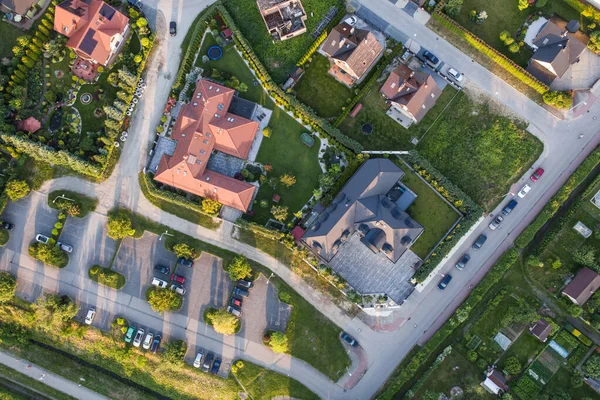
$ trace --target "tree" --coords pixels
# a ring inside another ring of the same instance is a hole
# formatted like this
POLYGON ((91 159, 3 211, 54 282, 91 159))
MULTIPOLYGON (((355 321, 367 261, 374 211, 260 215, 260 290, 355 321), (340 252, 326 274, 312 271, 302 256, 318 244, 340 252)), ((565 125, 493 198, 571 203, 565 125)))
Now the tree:
POLYGON ((206 316, 211 322, 213 327, 216 332, 225 335, 231 335, 235 334, 238 329, 239 325, 239 319, 227 311, 224 307, 206 316))
POLYGON ((579 372, 574 372, 570 380, 571 386, 574 388, 578 388, 582 386, 583 384, 583 379, 579 372))
POLYGON ((463 0, 448 0, 444 6, 444 9, 445 13, 451 17, 453 17, 457 16, 460 12, 463 4, 463 0))
POLYGON ((46 264, 61 268, 65 266, 68 262, 68 258, 67 254, 53 243, 46 244, 40 243, 35 243, 30 246, 30 255, 46 264))
POLYGON ((546 104, 550 105, 559 109, 567 109, 571 107, 573 102, 572 96, 571 96, 570 92, 549 91, 543 94, 543 99, 546 104))
POLYGON ((244 93, 247 92, 248 88, 248 87, 244 82, 240 82, 237 88, 237 89, 240 93, 244 93))
POLYGON ((569 304, 568 311, 569 313, 572 317, 577 318, 583 313, 583 308, 580 306, 576 304, 571 304, 570 306, 569 304))
POLYGON ((147 20, 144 18, 140 18, 136 21, 136 25, 140 28, 146 27, 148 24, 147 20))
POLYGON ((58 328, 62 328, 75 317, 79 309, 78 305, 71 300, 68 296, 56 294, 47 293, 40 297, 34 305, 37 325, 44 329, 52 330, 58 328))
POLYGON ((288 207, 284 206, 276 206, 274 205, 271 209, 272 214, 275 219, 281 222, 283 222, 287 219, 288 215, 288 207))
POLYGON ((167 363, 176 366, 183 366, 184 362, 184 358, 187 351, 187 343, 182 340, 174 340, 167 343, 163 346, 164 351, 163 358, 167 363))
POLYGON ((521 372, 522 366, 520 362, 515 356, 507 358, 507 359, 505 363, 504 370, 506 370, 510 375, 515 376, 519 374, 521 372))
POLYGON ((229 274, 231 280, 236 281, 240 279, 243 279, 249 276, 252 272, 250 264, 245 256, 241 255, 236 255, 231 261, 228 265, 226 270, 229 274))
POLYGON ((593 52, 596 54, 600 54, 600 31, 595 31, 590 34, 590 39, 588 43, 588 48, 593 52))
POLYGON ((289 188, 293 186, 296 182, 296 179, 294 175, 289 174, 285 174, 280 177, 280 182, 285 186, 289 188))
POLYGON ((277 331, 271 335, 269 344, 272 350, 276 353, 286 353, 288 350, 288 337, 282 332, 277 331))
POLYGON ((108 223, 108 236, 115 240, 119 240, 124 238, 128 236, 132 236, 135 232, 135 229, 132 228, 130 216, 124 212, 120 211, 116 213, 109 216, 108 223))
POLYGON ((183 300, 182 296, 174 291, 167 288, 150 287, 148 297, 148 302, 153 310, 158 313, 161 314, 166 311, 176 311, 181 307, 183 300))
POLYGON ((17 284, 16 279, 14 276, 7 272, 2 271, 0 274, 0 303, 4 303, 9 301, 13 299, 16 293, 16 288, 17 284))
POLYGON ((173 245, 171 249, 175 254, 178 258, 192 259, 195 255, 195 250, 186 243, 178 243, 173 245))
POLYGON ((220 211, 221 207, 221 203, 215 200, 208 198, 206 198, 202 200, 202 209, 205 213, 213 215, 215 215, 220 211))
POLYGON ((563 390, 558 390, 560 391, 554 392, 551 396, 551 400, 571 400, 571 396, 563 390))
POLYGON ((501 41, 505 42, 511 35, 509 31, 505 30, 504 30, 500 33, 499 37, 501 41))
POLYGON ((529 3, 528 0, 519 0, 518 7, 520 11, 527 9, 529 7, 529 3))
POLYGON ((268 126, 264 128, 263 128, 262 132, 264 137, 268 137, 267 138, 271 137, 272 133, 272 128, 268 126))
POLYGON ((531 255, 527 257, 526 261, 527 265, 535 267, 543 267, 544 264, 543 263, 538 256, 531 255))
POLYGON ((520 47, 519 43, 513 42, 515 43, 510 44, 508 48, 511 53, 517 53, 520 49, 520 47))
POLYGON ((140 63, 142 60, 142 56, 138 54, 134 56, 134 62, 136 63, 140 63))
POLYGON ((477 352, 473 350, 469 350, 467 353, 467 357, 469 360, 470 361, 474 362, 476 361, 478 357, 478 353, 477 352))
POLYGON ((513 400, 514 398, 512 394, 510 393, 503 393, 501 399, 504 400, 513 400))
POLYGON ((573 259, 576 263, 587 267, 594 268, 596 267, 595 254, 595 249, 590 246, 582 246, 573 252, 573 259))
POLYGON ((22 198, 27 196, 30 192, 30 188, 26 181, 22 180, 11 180, 6 184, 5 191, 8 197, 14 202, 22 198))
POLYGON ((560 269, 562 266, 562 261, 561 263, 560 259, 556 259, 556 260, 552 262, 551 267, 552 265, 552 269, 560 269))
POLYGON ((595 379, 600 378, 600 354, 595 353, 582 365, 582 370, 586 375, 595 379))
POLYGON ((144 37, 140 39, 140 44, 141 42, 142 47, 146 48, 147 47, 150 45, 150 40, 146 37, 144 37))

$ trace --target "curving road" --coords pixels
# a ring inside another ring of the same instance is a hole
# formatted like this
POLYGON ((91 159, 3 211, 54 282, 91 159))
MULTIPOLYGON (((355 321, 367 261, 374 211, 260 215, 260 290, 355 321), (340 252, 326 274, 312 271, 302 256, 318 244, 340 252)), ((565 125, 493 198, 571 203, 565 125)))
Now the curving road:
MULTIPOLYGON (((600 104, 593 105, 589 111, 577 120, 563 121, 557 119, 415 20, 398 7, 402 0, 395 5, 387 0, 363 0, 356 2, 358 7, 368 7, 370 12, 406 37, 412 37, 443 60, 451 60, 452 66, 465 74, 468 79, 529 122, 529 131, 544 142, 544 152, 534 166, 544 166, 545 174, 503 223, 501 229, 491 232, 487 227, 490 217, 483 220, 439 269, 429 284, 409 298, 400 313, 412 321, 391 332, 375 332, 358 318, 351 319, 342 310, 315 291, 276 260, 252 247, 231 239, 231 225, 225 223, 216 231, 209 230, 164 212, 150 204, 140 193, 137 175, 146 163, 146 154, 154 139, 152 133, 159 120, 178 66, 181 40, 197 14, 210 1, 182 0, 145 3, 150 16, 153 9, 159 9, 157 21, 177 20, 180 34, 174 38, 166 37, 164 30, 158 32, 160 39, 153 59, 148 63, 147 90, 132 121, 129 138, 113 175, 105 182, 97 185, 75 177, 64 177, 47 183, 39 190, 43 193, 62 188, 97 196, 100 202, 97 212, 103 215, 117 203, 143 215, 210 243, 244 254, 270 268, 334 322, 357 338, 366 354, 367 371, 354 388, 345 390, 342 384, 350 379, 349 373, 337 383, 332 382, 307 364, 289 357, 276 358, 260 344, 248 344, 243 351, 237 350, 236 355, 289 375, 301 382, 324 399, 368 399, 374 395, 413 346, 429 337, 448 317, 468 293, 468 286, 477 282, 514 239, 530 222, 576 167, 599 142, 598 127, 594 117, 600 115, 600 104), (481 250, 470 252, 472 259, 464 271, 453 273, 454 279, 443 293, 435 288, 442 273, 450 272, 459 257, 469 249, 474 240, 481 232, 487 232, 488 240, 481 250)), ((39 279, 39 285, 53 287, 52 279, 39 279)), ((528 173, 514 186, 518 188, 528 180, 528 173)), ((170 323, 166 318, 156 322, 166 326, 170 323)), ((45 276, 48 271, 31 271, 45 276)), ((202 334, 193 330, 190 334, 202 334)), ((27 210, 32 215, 36 210, 27 210)))

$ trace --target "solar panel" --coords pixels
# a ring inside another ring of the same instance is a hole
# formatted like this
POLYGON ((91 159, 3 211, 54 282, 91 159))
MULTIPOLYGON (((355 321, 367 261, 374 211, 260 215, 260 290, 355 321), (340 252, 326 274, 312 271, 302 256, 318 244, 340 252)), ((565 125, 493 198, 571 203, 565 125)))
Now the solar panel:
POLYGON ((114 15, 116 11, 116 10, 109 5, 107 4, 103 4, 99 12, 99 14, 106 18, 106 19, 111 20, 114 15))
POLYGON ((98 41, 93 38, 94 35, 96 31, 93 29, 89 29, 86 34, 79 47, 79 49, 89 55, 92 53, 98 43, 98 41))

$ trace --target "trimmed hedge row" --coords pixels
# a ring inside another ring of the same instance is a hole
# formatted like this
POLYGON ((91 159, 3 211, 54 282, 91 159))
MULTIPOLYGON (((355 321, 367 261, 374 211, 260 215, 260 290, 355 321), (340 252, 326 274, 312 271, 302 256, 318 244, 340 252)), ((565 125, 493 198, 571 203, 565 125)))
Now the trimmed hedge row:
POLYGON ((526 247, 533 239, 540 228, 557 212, 560 207, 568 198, 575 188, 581 184, 600 162, 600 148, 596 148, 583 162, 570 177, 567 181, 551 199, 545 206, 536 218, 521 234, 515 242, 516 246, 521 249, 526 247))
POLYGON ((455 313, 433 336, 411 359, 407 365, 396 371, 397 375, 393 378, 391 378, 384 390, 377 397, 378 399, 389 400, 393 399, 398 392, 403 388, 426 363, 439 346, 452 334, 453 334, 462 323, 467 320, 472 310, 484 297, 491 288, 500 281, 505 274, 515 263, 518 258, 518 249, 511 248, 501 256, 481 282, 471 293, 462 305, 457 309, 455 313))
POLYGON ((324 30, 317 38, 306 52, 300 59, 297 63, 296 65, 299 67, 305 64, 319 47, 323 41, 327 38, 328 34, 328 30, 324 30))
POLYGON ((273 230, 261 225, 255 224, 257 223, 247 221, 241 218, 236 221, 237 225, 242 228, 248 230, 265 238, 278 241, 282 239, 285 235, 284 233, 279 231, 273 230))

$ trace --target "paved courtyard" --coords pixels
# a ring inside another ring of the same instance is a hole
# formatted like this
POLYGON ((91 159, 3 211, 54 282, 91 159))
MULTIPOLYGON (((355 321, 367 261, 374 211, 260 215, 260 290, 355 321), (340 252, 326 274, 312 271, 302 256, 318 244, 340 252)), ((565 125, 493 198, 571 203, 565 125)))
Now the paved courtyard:
POLYGON ((600 56, 595 55, 588 49, 586 49, 581 56, 580 61, 569 67, 569 68, 562 77, 555 80, 551 85, 551 89, 555 90, 588 89, 592 87, 596 81, 600 80, 600 56))

